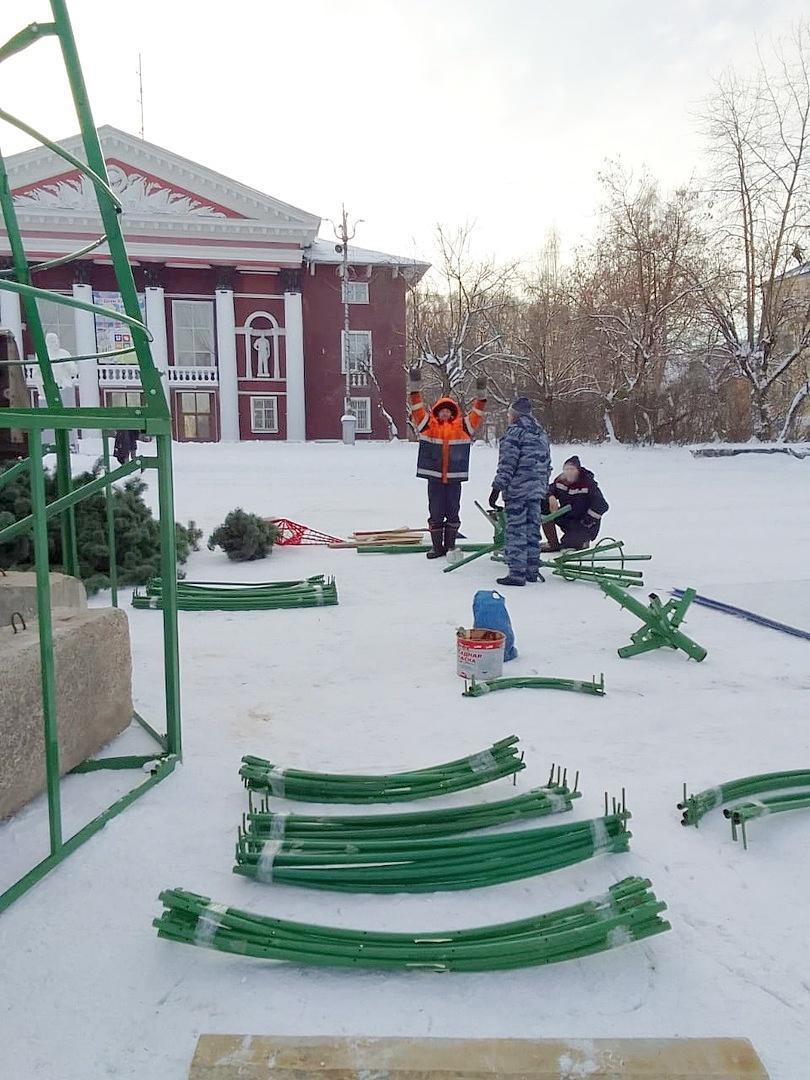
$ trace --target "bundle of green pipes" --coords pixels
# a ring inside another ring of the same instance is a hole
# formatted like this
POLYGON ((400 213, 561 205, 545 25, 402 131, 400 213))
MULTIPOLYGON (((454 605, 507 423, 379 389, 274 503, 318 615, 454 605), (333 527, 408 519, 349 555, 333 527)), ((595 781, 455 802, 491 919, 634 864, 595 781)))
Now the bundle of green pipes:
POLYGON ((724 810, 724 816, 731 820, 732 836, 735 842, 738 838, 736 829, 741 828, 743 846, 747 849, 746 823, 750 820, 764 816, 800 809, 810 808, 810 794, 801 790, 800 792, 783 793, 775 796, 758 798, 724 810))
MULTIPOLYGON (((194 611, 220 610, 225 611, 240 611, 331 606, 339 604, 335 579, 318 575, 304 580, 250 583, 232 582, 195 582, 181 580, 177 582, 177 605, 179 610, 194 611)), ((132 606, 141 609, 162 609, 163 599, 162 580, 154 577, 147 584, 143 592, 136 588, 133 594, 132 606)))
POLYGON ((316 966, 354 967, 386 970, 491 971, 543 965, 580 958, 667 931, 671 925, 660 916, 667 906, 653 895, 649 880, 631 876, 611 886, 607 894, 558 910, 512 922, 462 930, 397 933, 327 927, 262 916, 213 903, 206 897, 176 889, 159 894, 165 910, 153 922, 161 938, 239 955, 316 966))
POLYGON ((542 874, 581 862, 601 852, 621 853, 629 849, 628 813, 620 807, 612 814, 591 820, 542 828, 487 835, 341 841, 278 838, 265 840, 239 831, 234 872, 257 880, 332 891, 374 893, 410 893, 461 890, 488 886, 542 874))
POLYGON ((697 825, 702 817, 711 810, 738 799, 747 799, 771 791, 786 791, 793 788, 810 787, 810 770, 796 770, 754 775, 730 781, 692 795, 687 795, 686 783, 683 788, 683 800, 676 805, 683 813, 681 825, 697 825))
POLYGON ((281 814, 271 811, 268 798, 264 796, 256 809, 250 796, 251 806, 247 815, 243 815, 242 828, 245 833, 255 839, 286 839, 290 841, 312 841, 343 844, 351 844, 359 840, 393 840, 457 835, 536 817, 572 810, 572 800, 579 797, 577 772, 572 790, 567 787, 567 773, 558 768, 556 780, 553 765, 547 785, 509 799, 490 803, 403 813, 337 816, 316 816, 281 814))
POLYGON ((522 752, 517 751, 518 737, 513 735, 494 743, 489 749, 446 763, 414 771, 385 775, 332 774, 280 768, 265 759, 248 755, 243 757, 240 774, 247 788, 266 791, 275 796, 293 800, 321 803, 351 803, 407 801, 442 795, 478 786, 525 769, 522 752))
POLYGON ((568 581, 587 581, 596 583, 606 580, 625 587, 644 585, 642 571, 628 569, 625 564, 631 561, 649 561, 652 557, 648 555, 633 555, 624 553, 624 542, 605 537, 593 547, 583 550, 574 550, 564 551, 553 559, 541 563, 552 570, 552 574, 568 581), (606 563, 618 563, 618 566, 607 566, 606 563))
POLYGON ((605 692, 604 675, 602 674, 598 683, 594 677, 589 681, 550 677, 503 677, 479 682, 473 677, 468 685, 465 678, 465 689, 461 692, 464 697, 479 697, 494 691, 518 688, 534 688, 555 689, 585 693, 596 696, 604 696, 605 692))

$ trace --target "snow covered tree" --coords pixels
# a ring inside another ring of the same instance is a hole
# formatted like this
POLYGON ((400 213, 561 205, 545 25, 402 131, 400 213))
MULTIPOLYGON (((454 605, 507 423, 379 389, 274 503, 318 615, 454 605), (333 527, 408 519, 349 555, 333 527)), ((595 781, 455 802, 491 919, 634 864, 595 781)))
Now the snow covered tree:
POLYGON ((810 394, 810 381, 805 374, 794 378, 810 352, 810 295, 799 283, 793 263, 804 261, 803 249, 810 224, 810 28, 803 21, 794 30, 789 44, 777 43, 766 57, 760 54, 758 69, 746 78, 731 71, 721 78, 708 105, 705 126, 713 167, 710 183, 718 222, 714 238, 719 262, 728 266, 705 291, 706 305, 720 332, 720 349, 750 386, 754 435, 763 440, 785 435, 795 415, 810 394))
POLYGON ((477 261, 471 254, 471 227, 466 225, 451 232, 441 225, 436 228, 440 259, 430 281, 412 289, 409 295, 409 365, 425 367, 435 378, 444 394, 461 394, 473 377, 488 373, 489 364, 510 354, 504 338, 502 321, 510 302, 510 288, 516 277, 516 267, 512 264, 501 266, 490 260, 477 261))

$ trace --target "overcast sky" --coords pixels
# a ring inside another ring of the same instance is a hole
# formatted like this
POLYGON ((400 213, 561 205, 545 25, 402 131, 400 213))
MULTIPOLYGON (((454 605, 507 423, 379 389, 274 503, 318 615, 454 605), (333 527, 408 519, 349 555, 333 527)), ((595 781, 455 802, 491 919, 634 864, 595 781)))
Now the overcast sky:
MULTIPOLYGON (((400 254, 433 255, 432 225, 475 220, 477 249, 503 258, 531 257, 554 225, 568 250, 590 229, 598 203, 597 173, 607 158, 620 156, 633 169, 646 165, 670 186, 699 169, 701 148, 693 118, 714 77, 730 63, 743 69, 755 59, 756 38, 785 33, 807 5, 800 0, 431 0, 72 0, 70 7, 97 123, 139 132, 137 55, 143 53, 145 138, 325 218, 337 215, 342 199, 361 224, 355 242, 400 254)), ((54 43, 48 41, 0 66, 0 104, 58 139, 76 132, 54 43)), ((18 0, 0 5, 0 31, 3 41, 27 22, 49 18, 47 0, 18 0)), ((0 123, 3 154, 27 148, 31 141, 0 123)))

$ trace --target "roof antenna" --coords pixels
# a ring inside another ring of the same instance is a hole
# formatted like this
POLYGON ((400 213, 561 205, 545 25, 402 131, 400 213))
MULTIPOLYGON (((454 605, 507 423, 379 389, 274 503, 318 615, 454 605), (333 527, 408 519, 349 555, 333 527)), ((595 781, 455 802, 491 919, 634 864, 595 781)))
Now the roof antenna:
POLYGON ((140 129, 140 137, 142 141, 145 139, 144 116, 143 91, 142 64, 142 55, 139 50, 138 57, 138 72, 139 94, 140 129))

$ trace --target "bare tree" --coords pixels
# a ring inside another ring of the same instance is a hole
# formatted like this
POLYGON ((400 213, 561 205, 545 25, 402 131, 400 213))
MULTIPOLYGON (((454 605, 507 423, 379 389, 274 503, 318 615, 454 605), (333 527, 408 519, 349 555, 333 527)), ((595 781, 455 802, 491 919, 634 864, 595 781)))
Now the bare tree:
POLYGON ((765 58, 760 52, 758 70, 745 79, 731 71, 720 79, 708 105, 705 125, 714 166, 709 182, 719 217, 715 238, 720 260, 730 262, 730 269, 705 291, 706 305, 720 332, 720 348, 750 385, 754 435, 765 440, 784 433, 810 390, 804 378, 791 401, 788 375, 810 348, 810 299, 789 271, 792 256, 801 259, 801 244, 810 223, 810 31, 806 22, 795 27, 789 44, 776 43, 765 58))
POLYGON ((469 377, 487 372, 488 364, 508 354, 502 328, 502 321, 510 300, 509 290, 516 276, 516 267, 511 264, 501 266, 491 260, 477 261, 471 255, 471 227, 467 225, 451 231, 440 225, 436 228, 440 259, 432 278, 410 291, 409 298, 409 332, 408 353, 412 364, 425 367, 435 376, 444 393, 459 392, 469 377))
POLYGON ((697 194, 683 188, 663 199, 654 180, 645 174, 638 182, 616 166, 602 176, 607 197, 602 226, 591 257, 580 269, 582 314, 591 322, 590 392, 602 402, 608 438, 614 437, 615 411, 618 406, 631 407, 634 425, 639 419, 644 425, 633 434, 654 442, 659 424, 656 411, 647 402, 660 396, 674 367, 687 361, 701 312, 699 283, 702 240, 697 194))
POLYGON ((513 294, 502 324, 509 347, 504 356, 488 369, 494 397, 506 403, 519 394, 528 396, 541 407, 545 418, 550 419, 556 404, 570 402, 591 392, 580 344, 579 314, 571 274, 560 267, 559 238, 553 229, 549 234, 535 269, 521 278, 520 291, 513 294))

